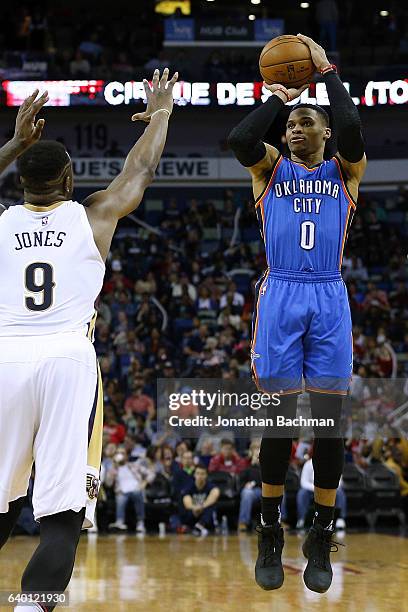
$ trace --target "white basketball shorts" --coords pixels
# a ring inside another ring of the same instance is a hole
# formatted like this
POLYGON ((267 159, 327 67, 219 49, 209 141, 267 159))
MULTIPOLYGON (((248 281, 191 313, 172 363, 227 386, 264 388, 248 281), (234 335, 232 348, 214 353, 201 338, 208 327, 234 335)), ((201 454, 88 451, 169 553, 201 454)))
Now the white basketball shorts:
POLYGON ((94 348, 90 340, 79 333, 61 333, 50 335, 6 338, 0 336, 0 513, 7 513, 10 502, 26 495, 33 464, 35 468, 33 502, 35 519, 69 510, 77 512, 86 507, 86 515, 83 528, 91 527, 93 523, 99 486, 103 420, 103 393, 100 372, 94 348))

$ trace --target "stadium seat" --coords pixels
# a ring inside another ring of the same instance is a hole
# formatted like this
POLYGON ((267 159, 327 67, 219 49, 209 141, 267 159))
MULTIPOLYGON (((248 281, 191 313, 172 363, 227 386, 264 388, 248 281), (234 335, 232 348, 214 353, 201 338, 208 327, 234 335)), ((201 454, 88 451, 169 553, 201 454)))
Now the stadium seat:
POLYGON ((176 334, 185 332, 191 330, 193 326, 193 320, 191 319, 186 319, 178 318, 174 320, 174 330, 176 334))
POLYGON ((347 517, 358 517, 362 516, 367 519, 367 509, 368 495, 366 474, 353 463, 346 463, 342 475, 342 484, 347 500, 347 517))
POLYGON ((202 237, 204 241, 218 241, 220 236, 220 233, 218 227, 204 227, 202 237))
POLYGON ((222 471, 218 471, 216 472, 210 472, 208 476, 209 482, 219 488, 220 492, 220 496, 217 505, 217 512, 219 520, 222 515, 226 515, 229 519, 229 523, 231 524, 231 517, 235 514, 237 509, 239 496, 238 491, 238 482, 236 476, 222 471))
POLYGON ((145 221, 152 225, 157 225, 161 220, 164 207, 162 200, 154 199, 145 199, 145 221))
POLYGON ((366 472, 369 494, 369 509, 367 517, 370 527, 374 527, 377 521, 379 516, 395 517, 399 519, 401 525, 405 525, 405 516, 401 506, 401 501, 399 481, 397 474, 388 468, 383 464, 379 463, 371 465, 367 468, 366 472))
POLYGON ((255 227, 250 227, 246 229, 245 228, 241 230, 241 238, 244 243, 249 242, 257 240, 259 240, 260 236, 259 230, 258 227, 253 226, 255 227))
POLYGON ((214 253, 218 248, 219 246, 219 241, 202 241, 200 250, 202 255, 214 253))
POLYGON ((211 200, 214 205, 215 209, 221 211, 224 209, 224 201, 220 199, 213 199, 211 200))
POLYGON ((175 506, 170 483, 163 474, 157 474, 153 482, 146 486, 146 497, 145 508, 148 524, 156 525, 160 522, 168 522, 170 516, 175 506))

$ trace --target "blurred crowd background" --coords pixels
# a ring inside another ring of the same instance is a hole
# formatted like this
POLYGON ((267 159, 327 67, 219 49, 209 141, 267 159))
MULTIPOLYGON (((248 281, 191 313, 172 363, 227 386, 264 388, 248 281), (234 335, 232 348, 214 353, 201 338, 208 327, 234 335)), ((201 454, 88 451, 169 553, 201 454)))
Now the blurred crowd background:
MULTIPOLYGON (((242 439, 238 431, 204 431, 199 439, 180 439, 176 432, 157 430, 156 378, 218 378, 246 381, 250 375, 250 348, 254 285, 266 266, 250 189, 243 187, 202 186, 183 188, 172 186, 149 190, 134 218, 120 221, 108 261, 105 282, 98 304, 95 344, 103 376, 105 408, 102 485, 98 501, 98 530, 161 529, 205 535, 211 529, 221 531, 250 528, 259 509, 260 481, 258 458, 259 439, 242 439)), ((370 524, 389 514, 402 522, 408 496, 408 454, 405 423, 408 404, 408 302, 407 233, 408 188, 402 184, 393 190, 362 190, 343 261, 343 275, 348 290, 353 321, 354 360, 348 417, 349 426, 345 449, 347 462, 338 501, 338 529, 368 517, 370 524)), ((258 80, 259 45, 168 47, 164 43, 164 15, 154 9, 167 3, 138 1, 136 18, 129 19, 129 4, 118 0, 114 7, 103 0, 97 6, 73 0, 68 5, 40 1, 0 6, 0 77, 4 79, 62 79, 77 78, 139 80, 157 67, 178 70, 184 80, 233 81, 258 80)), ((327 0, 277 3, 234 1, 234 25, 247 23, 250 16, 284 20, 286 32, 304 32, 322 43, 348 79, 402 79, 408 57, 408 6, 397 1, 327 0)), ((303 527, 310 519, 313 444, 307 435, 294 441, 283 518, 292 526, 303 527)), ((362 109, 364 126, 370 126, 369 151, 382 158, 407 156, 400 107, 362 109)), ((205 155, 216 132, 224 155, 230 154, 225 148, 227 125, 249 110, 245 108, 207 109, 225 115, 208 115, 208 143, 203 132, 190 151, 196 156, 205 155)), ((230 20, 230 3, 219 1, 191 0, 189 16, 179 8, 170 19, 230 20)), ((0 200, 8 206, 23 202, 18 174, 11 172, 0 182, 0 200)), ((123 157, 131 146, 130 130, 126 132, 127 141, 108 141, 97 149, 99 157, 123 157)), ((185 130, 178 129, 178 140, 201 128, 193 109, 186 109, 185 130)), ((30 509, 31 489, 18 528, 36 533, 30 509)), ((98 109, 98 120, 106 130, 116 109, 98 109)), ((58 125, 56 113, 51 123, 62 132, 74 116, 69 108, 58 125)), ((92 108, 78 111, 88 130, 92 108)), ((89 150, 73 152, 79 156, 96 156, 94 145, 89 150)), ((89 192, 80 187, 75 194, 79 201, 89 192)))
MULTIPOLYGON (((178 190, 164 199, 145 199, 137 214, 145 224, 142 228, 122 221, 112 244, 104 287, 98 303, 95 343, 103 377, 105 406, 103 484, 98 516, 102 530, 124 528, 133 521, 124 508, 136 508, 137 528, 143 532, 145 518, 153 529, 160 523, 175 531, 193 528, 200 536, 211 527, 221 529, 224 514, 208 515, 201 533, 183 506, 184 497, 194 484, 195 467, 208 482, 205 489, 217 488, 221 505, 230 529, 251 525, 252 510, 240 517, 240 502, 255 508, 260 495, 256 440, 241 439, 239 431, 204 431, 200 439, 181 439, 176 430, 157 430, 156 409, 156 378, 195 378, 246 379, 250 377, 250 347, 254 284, 266 266, 252 199, 247 190, 227 189, 211 200, 184 199, 178 190), (147 499, 149 512, 146 519, 144 506, 147 499), (224 441, 234 443, 226 451, 224 441), (225 470, 229 478, 218 477, 225 470)), ((405 217, 408 195, 404 188, 387 195, 362 193, 343 261, 343 274, 349 293, 354 331, 354 360, 351 399, 357 410, 352 411, 346 448, 348 460, 360 473, 379 463, 394 471, 396 491, 404 497, 408 494, 408 451, 403 424, 393 426, 393 417, 408 400, 408 384, 403 384, 408 372, 408 303, 405 217)), ((291 478, 297 496, 303 465, 313 452, 310 440, 301 439, 294 441, 291 478)), ((304 510, 295 509, 292 524, 303 520, 304 510)), ((11 196, 4 181, 0 195, 11 196)))
MULTIPOLYGON (((15 8, 5 3, 0 9, 1 22, 0 35, 0 72, 21 68, 25 62, 45 62, 43 76, 52 79, 80 78, 115 79, 140 79, 155 68, 171 66, 180 71, 185 80, 252 80, 257 71, 258 49, 231 49, 201 52, 197 49, 167 49, 163 47, 164 21, 169 16, 160 12, 159 2, 143 0, 138 2, 137 18, 128 19, 129 6, 121 0, 116 3, 112 20, 108 10, 103 10, 106 2, 98 3, 98 11, 94 2, 84 4, 74 0, 66 5, 38 0, 32 3, 21 3, 15 8)), ((390 65, 395 69, 408 60, 408 9, 406 4, 394 0, 385 2, 358 0, 313 0, 306 2, 291 0, 279 6, 266 2, 252 4, 245 0, 238 0, 234 5, 234 25, 246 24, 249 18, 284 19, 286 32, 296 33, 300 31, 317 39, 331 52, 339 52, 344 64, 390 65)), ((230 9, 224 1, 191 0, 189 18, 225 21, 230 17, 230 9)), ((179 8, 170 18, 182 19, 186 17, 179 8)))

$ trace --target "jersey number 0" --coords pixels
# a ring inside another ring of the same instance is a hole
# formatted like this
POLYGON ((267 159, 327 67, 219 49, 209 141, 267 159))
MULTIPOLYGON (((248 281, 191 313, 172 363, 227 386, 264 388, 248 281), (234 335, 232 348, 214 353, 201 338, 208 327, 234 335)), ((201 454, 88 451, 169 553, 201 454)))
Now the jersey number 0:
POLYGON ((315 244, 315 223, 311 221, 303 221, 300 226, 300 246, 306 250, 310 250, 314 248, 315 244))
POLYGON ((33 262, 26 267, 25 272, 25 284, 27 292, 35 295, 25 297, 25 304, 27 308, 32 311, 44 311, 51 307, 53 302, 55 282, 53 276, 53 268, 49 263, 39 262, 33 262))

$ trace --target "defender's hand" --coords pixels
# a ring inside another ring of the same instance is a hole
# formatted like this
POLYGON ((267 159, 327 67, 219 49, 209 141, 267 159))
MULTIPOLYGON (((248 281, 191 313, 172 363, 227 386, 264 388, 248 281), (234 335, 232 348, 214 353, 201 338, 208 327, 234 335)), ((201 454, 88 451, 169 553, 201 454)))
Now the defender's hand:
POLYGON ((312 39, 309 37, 301 34, 297 34, 297 38, 307 45, 310 49, 312 60, 317 70, 320 71, 327 66, 330 66, 330 63, 327 57, 324 49, 312 39))
POLYGON ((146 93, 147 101, 147 107, 144 112, 135 114, 132 117, 132 121, 141 120, 149 123, 152 114, 156 111, 161 109, 165 109, 171 114, 173 107, 173 88, 178 78, 178 72, 175 73, 172 78, 168 82, 169 69, 165 67, 161 79, 159 69, 154 70, 151 88, 147 80, 143 79, 144 88, 146 93))
POLYGON ((37 88, 22 104, 19 109, 16 120, 14 137, 13 138, 20 148, 27 149, 40 139, 45 122, 44 118, 36 121, 36 115, 46 103, 49 99, 47 90, 36 100, 39 91, 37 88))
POLYGON ((287 88, 283 85, 279 84, 273 84, 269 85, 264 82, 264 87, 282 99, 285 103, 296 98, 300 96, 302 92, 308 88, 310 84, 306 84, 298 88, 287 88))

